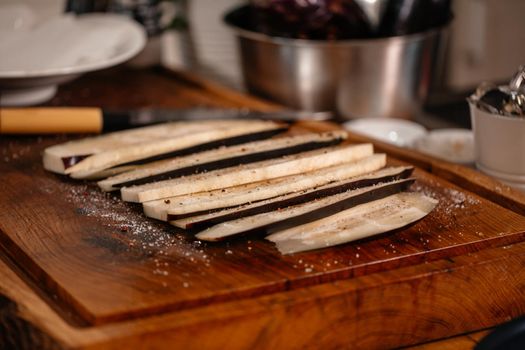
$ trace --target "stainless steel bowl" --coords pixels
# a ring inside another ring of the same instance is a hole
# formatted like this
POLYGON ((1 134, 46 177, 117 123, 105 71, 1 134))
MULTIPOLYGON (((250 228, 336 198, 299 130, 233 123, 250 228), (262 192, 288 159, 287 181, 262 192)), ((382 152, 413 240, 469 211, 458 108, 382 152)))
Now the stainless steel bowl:
POLYGON ((238 38, 244 82, 249 92, 274 100, 292 108, 313 111, 337 111, 344 119, 366 117, 394 117, 410 119, 419 113, 429 90, 432 74, 436 66, 440 40, 443 38, 445 27, 410 35, 376 39, 363 39, 332 41, 307 40, 272 37, 244 29, 236 24, 234 19, 238 8, 225 15, 225 21, 234 31, 238 38))

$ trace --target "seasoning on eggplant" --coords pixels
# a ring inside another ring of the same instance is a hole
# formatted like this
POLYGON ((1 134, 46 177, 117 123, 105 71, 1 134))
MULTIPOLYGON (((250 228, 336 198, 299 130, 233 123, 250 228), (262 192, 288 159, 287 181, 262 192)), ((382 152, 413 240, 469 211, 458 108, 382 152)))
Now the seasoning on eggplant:
POLYGON ((267 239, 274 242, 281 253, 286 254, 340 244, 405 226, 427 215, 436 205, 437 201, 422 194, 405 192, 415 180, 410 178, 413 167, 391 167, 382 169, 386 164, 386 155, 374 154, 372 144, 344 145, 334 146, 346 138, 346 131, 307 134, 268 139, 287 128, 284 124, 268 121, 221 120, 217 121, 177 122, 123 131, 49 147, 44 152, 44 167, 51 171, 68 174, 75 178, 97 178, 127 172, 99 182, 101 189, 108 191, 120 188, 123 200, 143 203, 146 216, 168 221, 175 226, 195 231, 198 239, 210 241, 222 240, 236 235, 260 232, 269 235, 267 239))
POLYGON ((199 239, 209 241, 215 241, 224 239, 235 235, 262 232, 269 234, 283 230, 292 227, 310 222, 332 215, 355 206, 386 197, 405 190, 414 182, 414 179, 404 179, 383 184, 365 187, 322 198, 309 202, 284 208, 271 212, 267 212, 221 223, 200 232, 195 236, 199 239))
POLYGON ((184 229, 199 230, 227 221, 238 219, 244 217, 281 209, 282 208, 307 202, 324 197, 347 191, 402 179, 409 177, 413 171, 413 167, 390 167, 366 175, 354 177, 345 180, 333 182, 326 185, 276 197, 236 207, 188 217, 183 215, 182 218, 168 214, 168 221, 174 225, 184 229))
POLYGON ((180 217, 186 215, 193 215, 197 213, 237 206, 246 203, 254 202, 316 187, 375 171, 385 166, 387 157, 383 154, 375 154, 353 162, 347 162, 334 166, 320 169, 309 172, 277 178, 225 188, 168 198, 169 204, 160 199, 143 203, 144 211, 147 216, 161 220, 166 221, 168 215, 176 215, 180 217))
POLYGON ((111 150, 124 148, 149 142, 153 142, 169 138, 175 138, 200 132, 233 126, 251 124, 253 121, 225 120, 212 120, 208 121, 187 121, 167 123, 120 131, 92 137, 67 142, 49 147, 45 149, 43 159, 44 168, 53 172, 64 174, 66 169, 78 164, 96 154, 111 150))
POLYGON ((332 131, 323 133, 313 133, 275 138, 226 147, 222 147, 207 151, 155 162, 141 166, 136 169, 99 181, 98 185, 105 191, 110 191, 125 187, 160 181, 223 168, 245 164, 297 153, 336 145, 346 138, 346 131, 332 131))
POLYGON ((423 194, 412 192, 402 192, 388 197, 359 205, 320 220, 278 231, 265 238, 275 243, 279 251, 283 254, 288 254, 333 246, 383 233, 406 226, 422 218, 432 211, 438 201, 423 194))
POLYGON ((120 166, 143 164, 154 161, 193 153, 218 147, 222 145, 231 145, 268 138, 286 130, 283 125, 269 121, 257 121, 257 122, 228 125, 218 127, 177 137, 168 136, 162 139, 154 139, 134 145, 109 150, 96 154, 65 170, 71 177, 81 179, 88 177, 93 178, 98 173, 108 169, 120 166))
POLYGON ((121 188, 122 200, 134 202, 143 202, 175 196, 229 187, 237 185, 306 172, 338 164, 352 160, 360 159, 373 154, 373 146, 369 144, 358 144, 333 147, 301 153, 239 166, 216 170, 202 174, 197 174, 177 179, 161 181, 149 184, 121 188))

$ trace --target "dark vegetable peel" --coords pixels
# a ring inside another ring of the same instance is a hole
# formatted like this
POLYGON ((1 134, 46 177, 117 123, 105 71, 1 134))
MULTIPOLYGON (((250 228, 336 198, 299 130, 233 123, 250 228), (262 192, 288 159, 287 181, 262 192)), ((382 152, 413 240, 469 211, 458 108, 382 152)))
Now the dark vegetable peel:
POLYGON ((277 197, 263 201, 248 204, 243 206, 225 210, 215 211, 206 215, 202 215, 196 216, 191 213, 179 216, 168 214, 168 221, 176 226, 194 231, 198 231, 223 222, 238 219, 244 217, 268 212, 311 201, 343 192, 408 178, 413 172, 413 167, 399 167, 395 168, 389 168, 370 174, 337 182, 300 192, 277 197))
POLYGON ((281 132, 285 131, 287 126, 279 123, 264 121, 244 121, 238 124, 228 123, 220 127, 210 128, 204 124, 202 129, 196 128, 180 135, 158 132, 157 133, 163 135, 158 137, 154 134, 146 135, 147 140, 128 145, 114 147, 88 157, 64 171, 68 175, 76 179, 96 178, 99 173, 121 166, 137 165, 135 162, 160 160, 157 158, 169 157, 179 154, 188 154, 203 148, 213 148, 225 143, 241 143, 247 140, 267 138, 281 132))
POLYGON ((214 120, 207 121, 188 121, 167 123, 120 131, 71 141, 55 145, 45 149, 43 159, 44 168, 55 173, 65 174, 75 167, 80 170, 92 167, 108 156, 96 157, 94 161, 88 161, 93 157, 107 152, 114 157, 116 149, 120 152, 129 148, 135 148, 139 146, 138 150, 152 144, 157 144, 170 139, 175 140, 206 132, 213 132, 230 128, 247 128, 245 132, 252 131, 261 131, 270 129, 287 127, 285 124, 264 121, 214 120), (91 162, 96 163, 88 166, 91 162))
POLYGON ((186 230, 202 241, 218 241, 238 236, 259 233, 274 243, 283 255, 336 245, 403 227, 420 219, 432 211, 438 201, 422 194, 408 191, 414 182, 412 166, 387 166, 386 154, 374 153, 373 143, 342 143, 348 136, 344 129, 321 132, 291 132, 278 137, 272 137, 286 130, 289 125, 267 120, 215 120, 209 121, 168 123, 112 133, 64 143, 46 148, 43 157, 44 166, 47 170, 81 179, 107 178, 97 183, 103 191, 120 190, 122 200, 141 203, 146 216, 164 221, 186 230))
POLYGON ((222 223, 211 227, 196 234, 197 239, 208 241, 218 241, 236 235, 262 232, 269 234, 318 220, 335 214, 341 211, 366 203, 383 198, 407 190, 411 184, 416 180, 413 179, 405 179, 383 184, 350 191, 332 196, 327 197, 314 201, 293 206, 269 213, 268 212, 222 223))
POLYGON ((196 153, 224 146, 231 146, 259 140, 264 140, 272 137, 284 132, 288 129, 286 126, 280 128, 251 133, 242 134, 240 135, 203 143, 190 147, 145 158, 121 164, 118 166, 135 165, 141 165, 157 161, 181 156, 192 155, 196 153))
POLYGON ((348 161, 361 159, 373 154, 373 146, 369 144, 360 144, 358 145, 345 145, 326 148, 248 164, 216 170, 206 173, 193 175, 182 178, 167 180, 136 186, 121 188, 122 200, 143 203, 149 201, 187 194, 202 192, 271 179, 306 172, 339 164, 348 161))
POLYGON ((265 238, 275 243, 278 250, 283 254, 289 254, 329 247, 346 243, 401 228, 414 223, 429 214, 437 206, 438 201, 423 194, 415 192, 402 192, 348 209, 327 218, 276 232, 265 238))
POLYGON ((336 165, 313 170, 312 171, 255 182, 203 192, 187 194, 143 203, 144 213, 149 217, 166 221, 168 213, 180 217, 188 214, 207 213, 214 210, 235 207, 247 203, 251 203, 292 193, 299 192, 373 172, 383 168, 386 164, 386 156, 382 154, 374 154, 358 160, 344 162, 336 165))
POLYGON ((347 137, 345 132, 328 132, 326 133, 283 137, 275 139, 267 139, 260 141, 255 141, 233 146, 219 148, 186 156, 172 158, 168 160, 155 162, 121 174, 99 181, 98 185, 105 191, 117 190, 122 187, 126 187, 161 181, 238 165, 251 163, 326 147, 334 146, 342 142, 347 137))

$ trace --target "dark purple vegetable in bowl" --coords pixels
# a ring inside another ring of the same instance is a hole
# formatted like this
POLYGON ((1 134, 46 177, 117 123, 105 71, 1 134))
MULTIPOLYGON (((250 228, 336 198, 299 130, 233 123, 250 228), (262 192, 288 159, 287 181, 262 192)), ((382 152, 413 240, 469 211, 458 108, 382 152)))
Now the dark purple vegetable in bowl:
POLYGON ((376 0, 368 3, 364 0, 251 0, 240 28, 266 34, 270 36, 300 39, 325 40, 340 40, 385 37, 412 34, 443 26, 449 22, 452 16, 450 9, 450 0, 376 0), (375 12, 372 16, 369 11, 375 12))
POLYGON ((307 39, 344 39, 369 37, 372 33, 370 26, 364 13, 354 0, 252 0, 251 4, 254 27, 255 31, 274 36, 307 39))

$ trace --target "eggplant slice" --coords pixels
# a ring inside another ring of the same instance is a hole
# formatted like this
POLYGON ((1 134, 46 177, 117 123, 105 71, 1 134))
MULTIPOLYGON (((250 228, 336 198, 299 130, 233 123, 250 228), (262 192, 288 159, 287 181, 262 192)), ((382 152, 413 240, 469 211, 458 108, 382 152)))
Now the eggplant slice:
POLYGON ((346 137, 346 132, 342 131, 332 131, 334 132, 314 133, 275 138, 226 147, 222 147, 212 150, 150 163, 133 170, 99 181, 98 185, 105 191, 110 191, 125 187, 160 181, 223 168, 256 162, 264 160, 336 145, 343 141, 346 137))
MULTIPOLYGON (((211 120, 209 121, 187 121, 167 123, 120 131, 106 134, 94 137, 90 137, 72 141, 52 146, 45 149, 43 157, 44 168, 55 173, 65 174, 65 170, 96 154, 111 150, 124 148, 148 142, 153 142, 169 138, 177 138, 200 132, 213 130, 219 128, 229 127, 235 125, 250 125, 254 121, 226 120, 211 120)), ((278 124, 280 128, 283 125, 278 124)))
POLYGON ((323 186, 281 196, 253 203, 249 203, 241 206, 189 217, 172 215, 168 214, 168 220, 171 224, 184 229, 201 230, 220 223, 275 210, 303 203, 347 191, 393 181, 408 178, 413 172, 413 167, 391 167, 369 174, 331 183, 323 186))
POLYGON ((402 192, 388 197, 359 205, 323 219, 279 231, 265 238, 275 243, 279 251, 283 254, 288 254, 333 246, 383 233, 406 226, 424 217, 434 209, 438 201, 423 194, 414 192, 402 192))
POLYGON ((93 178, 103 171, 119 166, 136 165, 177 156, 185 155, 218 147, 222 145, 233 145, 268 138, 286 130, 286 127, 274 122, 268 122, 258 121, 258 122, 227 125, 176 137, 168 137, 150 140, 137 144, 105 151, 89 157, 65 170, 66 174, 78 179, 93 178))
POLYGON ((166 221, 185 230, 198 231, 195 238, 208 241, 218 241, 242 234, 265 233, 283 255, 341 244, 406 226, 422 218, 433 210, 439 201, 419 193, 406 192, 415 180, 410 177, 414 167, 386 167, 385 154, 374 154, 372 144, 339 145, 348 135, 343 131, 336 131, 270 138, 288 129, 288 124, 261 120, 201 120, 168 123, 122 131, 65 143, 45 148, 43 162, 47 170, 80 179, 99 179, 112 176, 97 183, 105 191, 119 190, 123 200, 142 203, 146 216, 166 221))
POLYGON ((288 207, 275 211, 263 213, 221 223, 211 227, 196 234, 197 239, 209 241, 215 241, 224 239, 236 235, 263 232, 269 234, 314 221, 333 215, 341 211, 404 191, 414 182, 413 178, 393 181, 388 183, 361 188, 318 199, 314 201, 288 207))
MULTIPOLYGON (((70 175, 74 178, 89 180, 98 180, 128 172, 145 167, 151 164, 174 158, 186 156, 191 156, 209 150, 214 150, 222 147, 240 144, 247 142, 252 142, 256 140, 261 140, 270 139, 274 136, 287 130, 285 129, 272 129, 259 132, 244 134, 232 137, 224 138, 220 138, 214 141, 201 143, 187 148, 177 149, 173 151, 152 156, 133 161, 128 162, 115 166, 101 170, 80 172, 76 172, 70 175)), ((194 138, 189 141, 195 141, 194 138)), ((201 135, 196 136, 201 138, 201 135)))
POLYGON ((360 159, 373 154, 373 144, 358 144, 333 147, 311 151, 264 161, 216 170, 202 174, 198 174, 171 180, 160 181, 154 183, 121 188, 122 200, 134 202, 143 202, 187 194, 213 190, 290 175, 302 173, 343 163, 348 161, 360 159))
POLYGON ((385 166, 387 157, 383 154, 376 154, 353 162, 349 162, 300 174, 287 176, 226 188, 157 200, 143 203, 144 211, 146 216, 165 221, 169 215, 173 217, 182 217, 215 210, 239 206, 246 203, 255 202, 287 194, 306 190, 375 171, 385 166))

